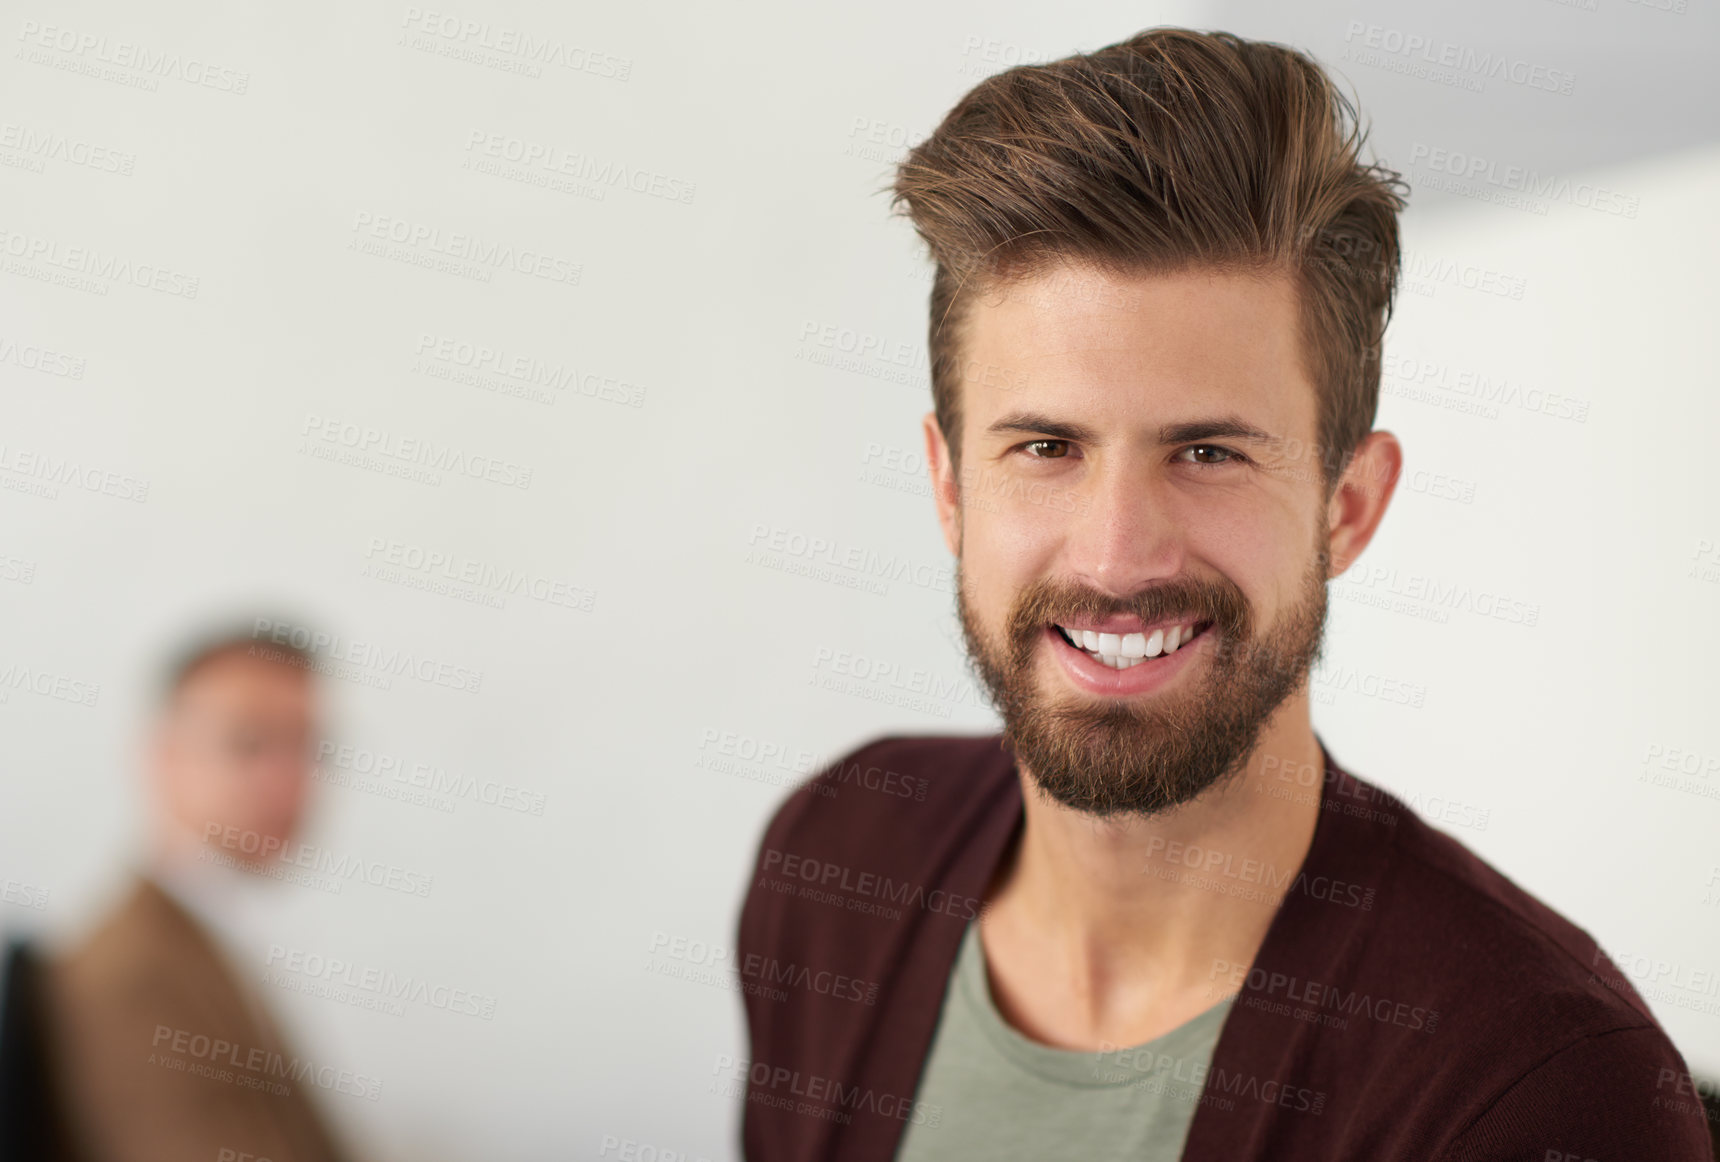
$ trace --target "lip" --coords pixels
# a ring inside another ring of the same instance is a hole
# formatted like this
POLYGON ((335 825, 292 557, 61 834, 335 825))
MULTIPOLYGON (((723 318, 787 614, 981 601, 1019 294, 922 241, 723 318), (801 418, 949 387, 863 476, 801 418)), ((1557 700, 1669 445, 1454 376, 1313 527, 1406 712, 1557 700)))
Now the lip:
POLYGON ((1057 622, 1066 629, 1076 629, 1101 633, 1115 633, 1121 635, 1138 632, 1150 635, 1155 629, 1167 630, 1173 626, 1200 622, 1204 620, 1191 614, 1184 614, 1168 618, 1152 623, 1145 623, 1138 618, 1127 614, 1115 614, 1100 619, 1076 618, 1057 622))
POLYGON ((1213 634, 1211 624, 1171 654, 1148 659, 1128 669, 1113 669, 1089 657, 1085 652, 1068 644, 1053 626, 1046 626, 1043 633, 1060 666, 1077 688, 1092 694, 1111 697, 1130 697, 1152 692, 1171 682, 1189 663, 1190 655, 1204 651, 1213 634))

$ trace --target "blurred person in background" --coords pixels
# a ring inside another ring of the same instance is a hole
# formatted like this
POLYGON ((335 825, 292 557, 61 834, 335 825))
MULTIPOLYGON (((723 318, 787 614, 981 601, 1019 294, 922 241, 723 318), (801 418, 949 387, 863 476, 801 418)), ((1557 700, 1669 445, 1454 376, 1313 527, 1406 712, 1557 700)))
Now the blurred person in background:
POLYGON ((235 931, 258 877, 288 848, 305 811, 319 733, 313 654, 241 631, 210 634, 185 651, 168 669, 145 750, 151 823, 146 857, 122 902, 82 941, 48 963, 44 990, 52 1085, 77 1156, 91 1162, 159 1162, 251 1157, 279 1162, 318 1162, 343 1157, 316 1108, 303 1070, 252 985, 262 970, 235 931))

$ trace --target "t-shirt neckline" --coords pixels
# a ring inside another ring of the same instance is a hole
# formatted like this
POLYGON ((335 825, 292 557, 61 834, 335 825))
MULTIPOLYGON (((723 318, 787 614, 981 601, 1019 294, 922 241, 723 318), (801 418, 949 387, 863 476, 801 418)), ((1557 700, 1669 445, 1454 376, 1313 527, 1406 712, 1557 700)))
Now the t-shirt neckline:
POLYGON ((957 995, 994 1049, 1015 1065, 1045 1079, 1079 1087, 1112 1088, 1141 1083, 1167 1066, 1173 1079, 1192 1085, 1205 1076, 1203 1070, 1196 1076, 1193 1068, 1207 1060, 1235 997, 1229 995, 1178 1026, 1146 1042, 1106 1052, 1059 1049, 1031 1040, 1006 1022, 991 995, 983 946, 977 921, 967 923, 958 954, 955 985, 957 995), (1204 1044, 1207 1049, 1196 1058, 1196 1050, 1204 1044))

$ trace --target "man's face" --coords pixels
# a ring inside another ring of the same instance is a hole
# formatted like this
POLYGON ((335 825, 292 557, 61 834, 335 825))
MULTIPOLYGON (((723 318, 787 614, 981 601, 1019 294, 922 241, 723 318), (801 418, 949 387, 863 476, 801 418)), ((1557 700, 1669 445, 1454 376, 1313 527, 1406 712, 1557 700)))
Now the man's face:
POLYGON ((203 663, 184 683, 161 722, 156 749, 157 776, 169 811, 187 833, 214 843, 244 862, 261 862, 251 857, 277 854, 296 830, 306 799, 317 741, 312 678, 301 668, 230 652, 203 663))
MULTIPOLYGON (((1272 714, 1301 687, 1320 650, 1326 604, 1326 507, 1316 457, 1316 395, 1300 363, 1296 296, 1288 276, 1255 277, 1202 271, 1156 276, 1119 276, 1066 266, 977 300, 969 308, 964 342, 959 507, 940 489, 940 515, 959 562, 959 605, 970 654, 1005 721, 1006 739, 1038 786, 1059 803, 1094 814, 1154 813, 1188 801, 1244 766, 1272 714)), ((928 423, 931 462, 947 475, 940 433, 928 423)))

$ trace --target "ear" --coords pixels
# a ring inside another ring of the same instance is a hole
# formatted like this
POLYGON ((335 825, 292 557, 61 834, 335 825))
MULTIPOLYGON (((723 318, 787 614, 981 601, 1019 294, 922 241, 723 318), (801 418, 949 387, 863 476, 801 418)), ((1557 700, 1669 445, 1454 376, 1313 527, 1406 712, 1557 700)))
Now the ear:
POLYGON ((1343 574, 1369 544, 1388 506, 1403 467, 1403 451, 1397 438, 1387 430, 1368 433, 1357 447, 1327 506, 1328 536, 1328 579, 1343 574))
POLYGON ((927 413, 922 422, 926 446, 926 463, 939 520, 950 554, 959 557, 961 540, 959 491, 947 444, 936 420, 935 413, 927 413))

